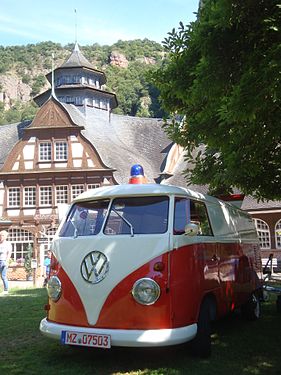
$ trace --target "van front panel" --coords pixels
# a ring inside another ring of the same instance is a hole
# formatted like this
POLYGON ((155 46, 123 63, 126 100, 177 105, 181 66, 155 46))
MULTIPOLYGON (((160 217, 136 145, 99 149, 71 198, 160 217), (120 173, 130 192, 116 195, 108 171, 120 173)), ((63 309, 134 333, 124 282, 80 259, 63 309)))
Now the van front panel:
MULTIPOLYGON (((166 256, 163 269, 161 274, 156 271, 152 272, 153 260, 169 252, 169 234, 168 230, 169 196, 153 196, 151 197, 118 197, 112 200, 106 199, 77 203, 71 209, 67 219, 61 228, 59 237, 53 242, 53 253, 61 267, 57 275, 62 275, 62 294, 59 300, 51 304, 49 319, 67 322, 73 319, 63 313, 58 315, 58 310, 64 312, 63 306, 71 303, 71 299, 64 301, 69 288, 73 289, 73 295, 78 296, 85 312, 87 324, 94 326, 99 321, 101 312, 108 317, 106 321, 102 318, 102 325, 112 325, 111 319, 104 305, 114 305, 117 312, 128 308, 140 311, 141 316, 148 306, 142 306, 133 299, 131 293, 134 284, 139 278, 150 277, 158 281, 162 290, 166 288, 168 269, 168 261, 166 256)), ((160 306, 165 294, 161 294, 156 306, 160 306)), ((81 315, 81 319, 85 325, 85 320, 81 315)))

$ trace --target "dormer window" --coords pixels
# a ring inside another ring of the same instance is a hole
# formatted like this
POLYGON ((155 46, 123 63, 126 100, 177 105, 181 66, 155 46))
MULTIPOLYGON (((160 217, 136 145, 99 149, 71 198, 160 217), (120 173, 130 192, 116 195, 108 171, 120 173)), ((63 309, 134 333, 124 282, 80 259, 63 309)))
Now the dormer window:
POLYGON ((65 161, 68 159, 68 146, 67 141, 64 141, 60 140, 62 141, 47 142, 49 141, 41 142, 39 144, 39 162, 63 161, 65 161))
POLYGON ((51 142, 40 142, 39 145, 39 161, 51 161, 52 157, 51 142))
POLYGON ((56 142, 55 143, 55 160, 60 161, 69 159, 68 158, 68 151, 67 142, 62 141, 58 141, 56 142))

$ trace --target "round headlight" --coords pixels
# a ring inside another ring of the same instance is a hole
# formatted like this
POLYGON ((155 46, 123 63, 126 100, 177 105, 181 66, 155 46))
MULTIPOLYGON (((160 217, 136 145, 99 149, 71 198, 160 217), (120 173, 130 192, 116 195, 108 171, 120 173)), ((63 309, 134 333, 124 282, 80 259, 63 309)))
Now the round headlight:
POLYGON ((61 283, 58 277, 56 276, 51 276, 47 284, 47 290, 49 298, 53 301, 57 301, 60 297, 62 288, 61 287, 61 283))
POLYGON ((139 303, 145 305, 150 305, 156 302, 158 299, 160 295, 160 288, 158 284, 153 280, 149 278, 142 278, 135 282, 135 283, 132 290, 132 294, 135 300, 139 303))

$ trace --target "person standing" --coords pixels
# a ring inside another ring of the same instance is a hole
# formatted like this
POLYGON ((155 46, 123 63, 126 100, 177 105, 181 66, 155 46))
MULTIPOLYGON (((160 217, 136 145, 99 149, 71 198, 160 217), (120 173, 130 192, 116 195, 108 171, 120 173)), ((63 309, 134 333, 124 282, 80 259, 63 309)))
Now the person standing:
POLYGON ((7 275, 8 265, 12 250, 12 246, 10 242, 7 241, 8 233, 7 231, 3 230, 1 231, 0 232, 0 272, 3 283, 4 289, 3 294, 8 294, 8 280, 7 275))
POLYGON ((45 287, 47 284, 48 279, 49 279, 50 268, 51 262, 51 257, 52 253, 49 249, 47 252, 47 256, 44 260, 44 281, 43 286, 45 287))

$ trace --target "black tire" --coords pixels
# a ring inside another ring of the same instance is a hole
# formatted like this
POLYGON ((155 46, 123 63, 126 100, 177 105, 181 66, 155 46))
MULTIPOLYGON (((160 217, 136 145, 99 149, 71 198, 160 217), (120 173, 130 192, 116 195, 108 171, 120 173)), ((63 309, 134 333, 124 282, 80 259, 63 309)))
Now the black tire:
POLYGON ((276 308, 278 313, 281 313, 281 295, 278 295, 277 297, 276 304, 276 308))
POLYGON ((241 309, 243 317, 246 319, 250 321, 254 321, 260 318, 261 314, 261 305, 259 295, 256 293, 252 293, 252 294, 248 301, 243 305, 241 309))
POLYGON ((208 358, 211 354, 211 302, 207 299, 203 301, 200 310, 197 325, 197 333, 195 337, 191 342, 192 348, 192 352, 194 356, 202 358, 208 358))

